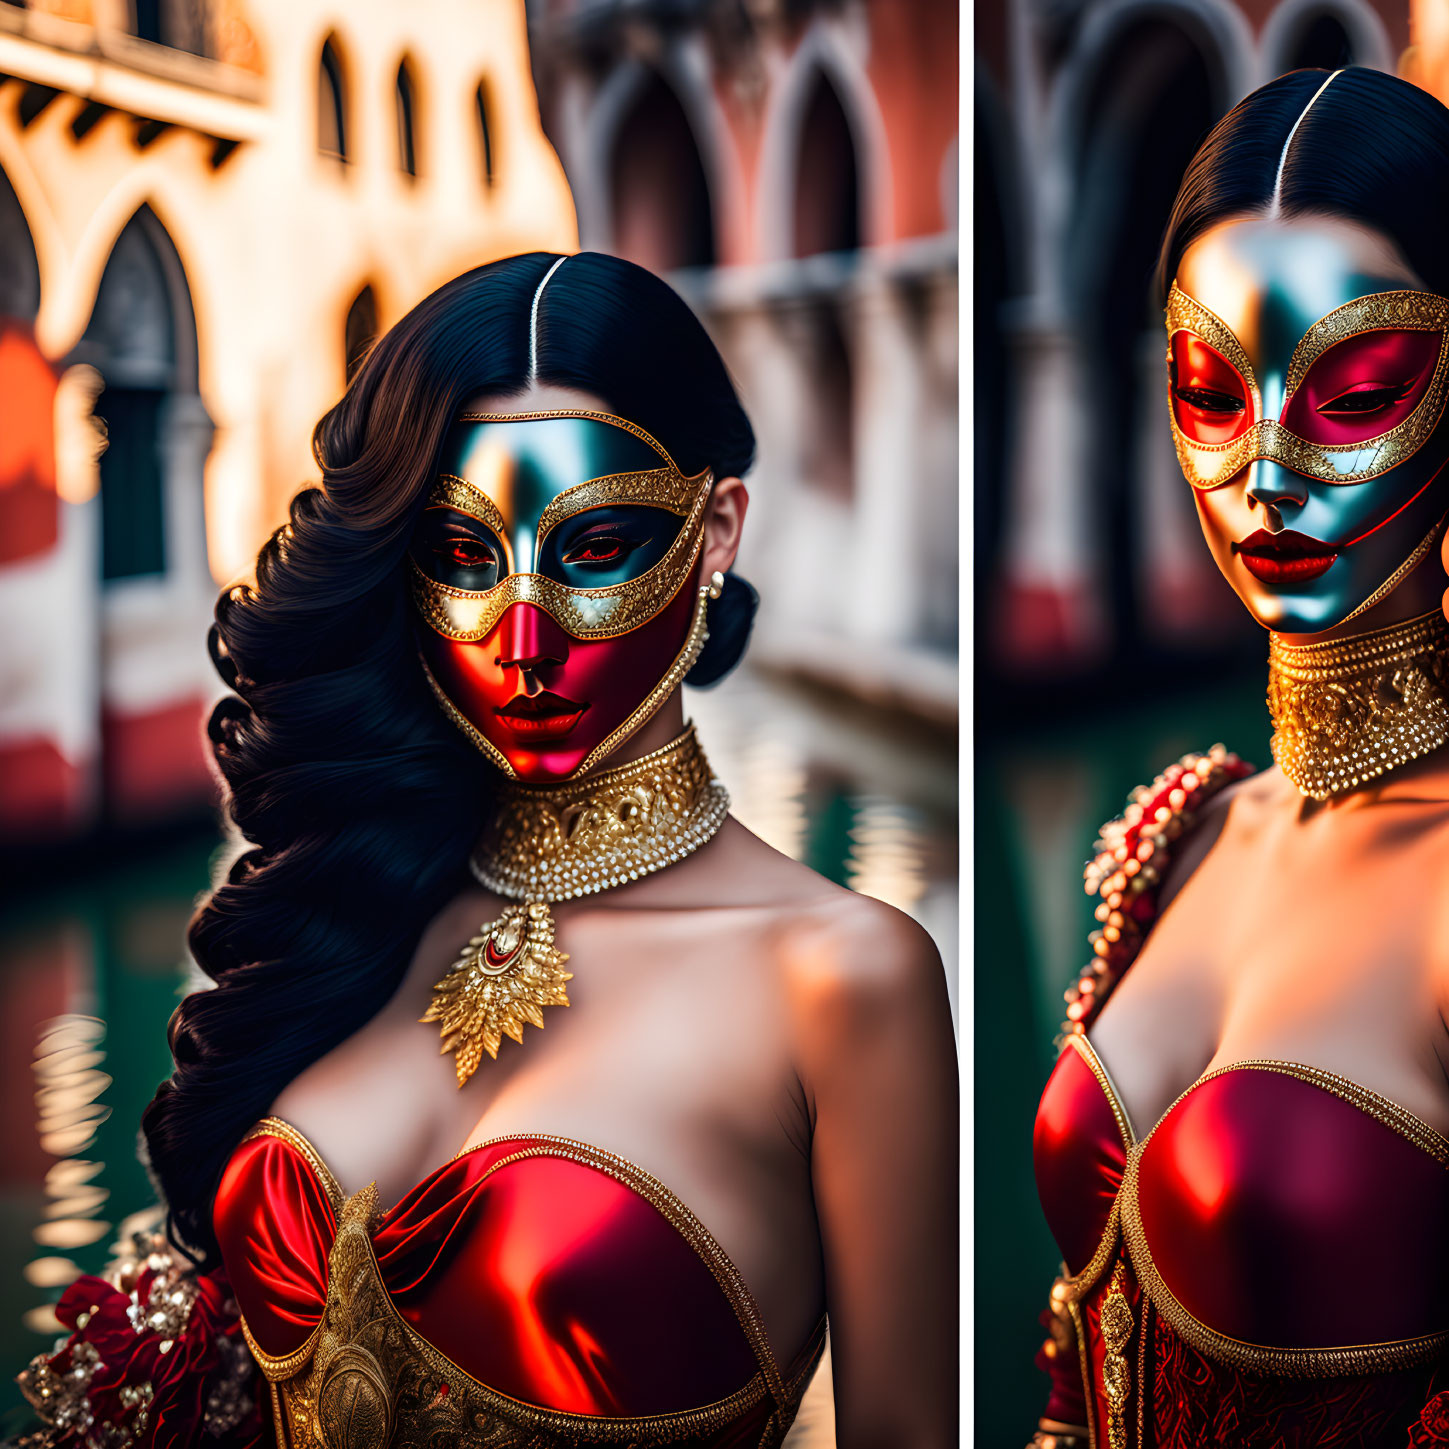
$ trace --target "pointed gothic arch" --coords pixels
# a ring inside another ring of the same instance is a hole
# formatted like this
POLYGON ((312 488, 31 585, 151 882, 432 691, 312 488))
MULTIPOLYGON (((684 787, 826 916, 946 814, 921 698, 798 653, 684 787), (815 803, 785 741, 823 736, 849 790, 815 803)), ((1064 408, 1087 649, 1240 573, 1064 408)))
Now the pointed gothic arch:
POLYGON ((637 90, 615 133, 609 163, 614 252, 658 272, 716 264, 715 218, 709 186, 697 141, 679 96, 657 70, 651 70, 637 90))

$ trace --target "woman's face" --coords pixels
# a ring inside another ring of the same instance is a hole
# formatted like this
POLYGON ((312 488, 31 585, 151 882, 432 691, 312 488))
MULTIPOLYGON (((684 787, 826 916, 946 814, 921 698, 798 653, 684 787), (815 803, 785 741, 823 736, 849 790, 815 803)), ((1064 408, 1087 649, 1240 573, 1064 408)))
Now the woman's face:
POLYGON ((599 417, 537 415, 552 408, 606 411, 599 401, 569 393, 565 399, 529 400, 534 415, 508 416, 517 402, 460 417, 445 442, 440 471, 410 545, 414 601, 425 626, 420 631, 423 654, 437 687, 490 758, 520 779, 535 782, 565 778, 618 743, 619 732, 667 675, 690 635, 710 474, 687 478, 648 436, 599 417))
POLYGON ((1258 622, 1282 634, 1315 634, 1331 629, 1375 599, 1427 551, 1449 504, 1449 476, 1441 477, 1449 448, 1444 416, 1449 376, 1449 301, 1428 292, 1386 237, 1355 224, 1327 217, 1223 221, 1185 251, 1168 304, 1170 406, 1178 453, 1216 563, 1258 622))

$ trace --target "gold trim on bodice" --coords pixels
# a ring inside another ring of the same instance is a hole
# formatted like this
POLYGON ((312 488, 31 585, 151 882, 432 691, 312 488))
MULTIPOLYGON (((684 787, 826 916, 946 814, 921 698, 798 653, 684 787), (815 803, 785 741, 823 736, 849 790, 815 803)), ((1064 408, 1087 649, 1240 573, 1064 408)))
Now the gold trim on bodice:
POLYGON ((1251 1344, 1216 1331, 1191 1314, 1172 1293, 1156 1267, 1141 1220, 1137 1186, 1141 1159, 1154 1135, 1186 1098, 1207 1082, 1232 1072, 1251 1069, 1276 1072, 1311 1084, 1335 1095, 1386 1126, 1449 1170, 1449 1140, 1412 1112, 1371 1089, 1325 1069, 1274 1059, 1246 1059, 1214 1068, 1197 1079, 1170 1104, 1144 1138, 1130 1150, 1123 1181, 1114 1205, 1129 1260, 1143 1291, 1157 1313, 1186 1344, 1210 1358, 1238 1370, 1287 1378, 1319 1378, 1395 1371, 1426 1362, 1449 1346, 1449 1329, 1414 1338, 1367 1344, 1307 1348, 1251 1344))
POLYGON ((327 1298, 322 1321, 301 1347, 283 1358, 265 1354, 242 1321, 248 1343, 271 1387, 279 1445, 347 1449, 431 1449, 440 1444, 472 1449, 565 1449, 594 1443, 660 1447, 694 1442, 701 1434, 725 1426, 764 1401, 775 1402, 758 1449, 781 1444, 823 1350, 824 1338, 817 1324, 808 1361, 786 1384, 775 1360, 756 1301, 739 1270, 694 1213, 662 1182, 618 1155, 573 1139, 538 1133, 507 1134, 462 1150, 452 1161, 507 1141, 531 1143, 489 1165, 482 1178, 520 1160, 558 1156, 600 1170, 632 1189, 660 1212, 707 1265, 733 1310, 760 1367, 745 1385, 722 1400, 692 1409, 648 1416, 602 1416, 557 1411, 515 1400, 478 1381, 436 1349, 399 1314, 382 1279, 370 1239, 382 1215, 375 1182, 345 1198, 324 1161, 302 1134, 279 1118, 266 1118, 242 1140, 270 1134, 296 1148, 313 1168, 337 1213, 337 1233, 329 1254, 327 1298))
MULTIPOLYGON (((1080 1301, 1093 1289, 1112 1260, 1118 1242, 1120 1198, 1113 1201, 1103 1233, 1091 1258, 1077 1275, 1064 1274, 1061 1281, 1064 1294, 1068 1301, 1080 1301)), ((1135 1143, 1134 1133, 1124 1107, 1107 1071, 1085 1034, 1075 1034, 1067 1038, 1068 1047, 1075 1048, 1095 1077, 1111 1109, 1126 1153, 1130 1156, 1135 1143)))

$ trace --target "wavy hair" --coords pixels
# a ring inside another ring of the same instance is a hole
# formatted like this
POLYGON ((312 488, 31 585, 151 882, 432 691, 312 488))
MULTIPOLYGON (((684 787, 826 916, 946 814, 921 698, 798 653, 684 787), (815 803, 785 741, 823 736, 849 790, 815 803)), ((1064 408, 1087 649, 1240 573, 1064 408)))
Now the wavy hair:
POLYGON ((1332 72, 1304 69, 1283 75, 1244 98, 1214 128, 1188 166, 1166 228, 1157 269, 1158 291, 1164 299, 1186 249, 1220 220, 1267 212, 1276 203, 1281 215, 1327 214, 1355 221, 1389 236, 1430 290, 1449 296, 1449 254, 1443 242, 1449 219, 1449 109, 1418 86, 1377 70, 1350 66, 1324 86, 1332 72))
MULTIPOLYGON (((215 987, 187 996, 172 1018, 169 1038, 175 1066, 142 1116, 145 1148, 175 1243, 208 1267, 218 1260, 210 1208, 223 1167, 242 1136, 299 1073, 370 1020, 397 989, 426 924, 466 882, 466 857, 489 800, 491 770, 437 708, 418 665, 402 564, 446 431, 462 405, 475 394, 516 395, 535 379, 589 392, 657 437, 686 471, 741 476, 754 460, 754 436, 723 363, 699 321, 669 287, 641 267, 596 253, 574 255, 551 277, 538 308, 536 369, 530 374, 530 315, 536 289, 558 256, 533 252, 478 267, 435 291, 377 342, 339 403, 318 424, 312 446, 323 479, 294 497, 288 522, 261 548, 254 587, 239 586, 220 597, 209 641, 215 666, 231 692, 210 716, 209 738, 226 791, 225 808, 248 847, 190 922, 190 950, 215 987)), ((720 645, 700 659, 700 683, 717 678, 739 657, 749 625, 721 618, 720 645)))

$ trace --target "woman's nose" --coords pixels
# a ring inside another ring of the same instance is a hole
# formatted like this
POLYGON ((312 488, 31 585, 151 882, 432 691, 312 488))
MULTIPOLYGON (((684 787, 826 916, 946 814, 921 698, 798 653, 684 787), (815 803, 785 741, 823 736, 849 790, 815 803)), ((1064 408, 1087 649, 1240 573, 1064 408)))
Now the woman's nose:
POLYGON ((499 623, 497 642, 498 653, 497 662, 503 669, 516 668, 532 673, 546 663, 560 664, 566 662, 569 656, 568 636, 549 614, 533 603, 520 601, 510 604, 499 623))
POLYGON ((1302 476, 1279 464, 1262 458, 1250 463, 1246 494, 1250 502, 1263 506, 1269 513, 1280 512, 1284 507, 1297 508, 1307 503, 1309 495, 1306 482, 1302 476))

